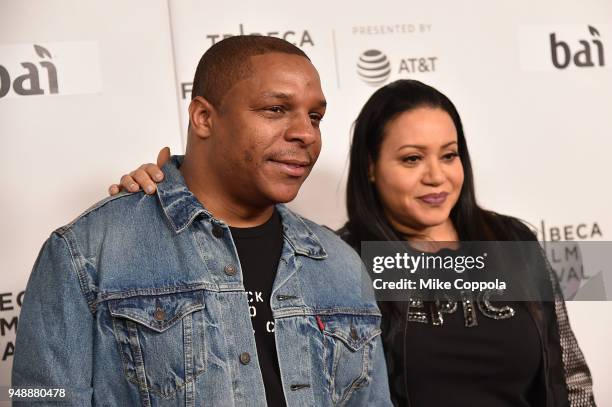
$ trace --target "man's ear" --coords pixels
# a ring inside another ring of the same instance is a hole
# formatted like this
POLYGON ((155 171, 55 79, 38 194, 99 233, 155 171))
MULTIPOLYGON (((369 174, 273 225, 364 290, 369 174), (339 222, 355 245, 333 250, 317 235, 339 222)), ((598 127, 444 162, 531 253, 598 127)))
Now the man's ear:
POLYGON ((191 100, 188 110, 189 114, 190 127, 190 131, 196 136, 203 139, 208 138, 212 133, 212 115, 215 108, 208 100, 200 96, 197 96, 191 100))

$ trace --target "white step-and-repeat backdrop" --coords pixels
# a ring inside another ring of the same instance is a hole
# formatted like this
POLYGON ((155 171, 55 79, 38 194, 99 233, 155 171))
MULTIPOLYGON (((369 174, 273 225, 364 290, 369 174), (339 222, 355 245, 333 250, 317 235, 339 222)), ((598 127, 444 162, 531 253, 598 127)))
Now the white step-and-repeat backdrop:
MULTIPOLYGON (((106 1, 58 0, 0 0, 0 134, 2 139, 0 221, 0 386, 8 386, 21 301, 27 279, 40 247, 53 229, 70 221, 89 205, 105 196, 107 186, 140 163, 154 161, 158 149, 167 144, 175 154, 183 150, 192 77, 199 57, 211 45, 229 35, 257 33, 283 38, 304 49, 320 72, 329 107, 322 126, 323 150, 318 163, 292 207, 303 215, 335 228, 345 222, 344 187, 351 124, 363 103, 378 86, 400 78, 415 78, 439 88, 454 101, 462 116, 475 170, 478 196, 482 206, 527 220, 538 229, 540 240, 612 240, 612 193, 610 189, 612 142, 612 4, 608 0, 491 2, 486 0, 458 1, 286 2, 270 6, 248 1, 154 0, 106 1), (386 58, 391 68, 384 83, 370 84, 360 73, 358 62, 386 58)), ((567 304, 573 326, 593 373, 596 398, 600 406, 612 405, 612 387, 607 386, 612 375, 612 302, 572 302, 567 304)))

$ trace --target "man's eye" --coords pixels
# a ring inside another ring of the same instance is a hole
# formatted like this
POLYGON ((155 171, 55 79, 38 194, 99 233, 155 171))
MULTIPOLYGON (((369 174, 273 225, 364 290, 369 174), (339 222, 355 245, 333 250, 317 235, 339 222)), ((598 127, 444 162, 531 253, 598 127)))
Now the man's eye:
POLYGON ((284 108, 281 106, 269 106, 271 107, 267 107, 265 110, 275 113, 280 113, 284 112, 284 108))
POLYGON ((310 116, 311 121, 318 123, 319 123, 323 120, 323 116, 321 114, 317 113, 311 113, 310 116))

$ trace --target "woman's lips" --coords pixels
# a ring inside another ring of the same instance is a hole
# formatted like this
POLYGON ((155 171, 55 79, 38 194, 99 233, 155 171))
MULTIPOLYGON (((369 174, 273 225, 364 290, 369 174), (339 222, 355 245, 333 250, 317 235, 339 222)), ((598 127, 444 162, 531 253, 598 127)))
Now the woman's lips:
POLYGON ((417 199, 419 199, 426 203, 430 205, 440 205, 445 202, 446 199, 448 195, 449 194, 444 192, 442 193, 432 194, 428 194, 420 197, 417 199))

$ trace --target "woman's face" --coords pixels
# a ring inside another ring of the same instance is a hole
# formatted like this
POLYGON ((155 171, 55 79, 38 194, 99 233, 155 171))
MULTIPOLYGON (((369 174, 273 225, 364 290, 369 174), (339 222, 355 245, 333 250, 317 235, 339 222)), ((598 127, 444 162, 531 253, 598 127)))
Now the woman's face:
POLYGON ((449 216, 451 211, 458 199, 464 179, 462 164, 458 155, 457 132, 451 117, 443 110, 438 108, 420 107, 400 114, 386 125, 377 162, 370 164, 370 180, 375 184, 386 215, 392 226, 400 232, 417 232, 422 233, 437 226, 452 225, 449 216))

